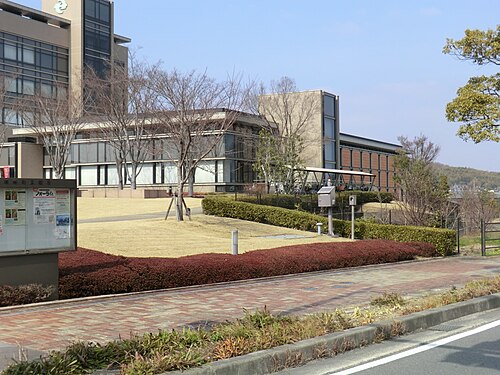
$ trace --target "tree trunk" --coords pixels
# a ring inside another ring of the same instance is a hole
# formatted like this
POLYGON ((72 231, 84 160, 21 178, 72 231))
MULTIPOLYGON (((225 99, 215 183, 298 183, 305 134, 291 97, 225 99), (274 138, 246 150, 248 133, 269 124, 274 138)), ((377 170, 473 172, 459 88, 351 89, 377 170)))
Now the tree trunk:
POLYGON ((54 175, 55 179, 63 179, 64 177, 64 168, 60 169, 58 168, 54 168, 54 175))
POLYGON ((183 165, 178 165, 177 170, 178 174, 177 178, 178 178, 177 186, 176 199, 176 215, 177 221, 183 221, 183 199, 182 201, 183 195, 183 191, 185 180, 185 169, 183 165))
POLYGON ((183 189, 184 185, 183 183, 179 183, 176 195, 176 217, 177 221, 184 221, 183 208, 183 189))
POLYGON ((188 195, 189 197, 193 197, 194 193, 194 176, 195 170, 194 170, 190 173, 188 183, 188 195))
POLYGON ((118 178, 119 185, 119 189, 122 190, 124 189, 123 172, 123 164, 122 160, 118 155, 116 149, 115 151, 115 162, 118 178))
POLYGON ((130 180, 131 184, 131 190, 136 190, 137 184, 136 186, 137 172, 137 165, 136 163, 132 163, 131 166, 130 180))

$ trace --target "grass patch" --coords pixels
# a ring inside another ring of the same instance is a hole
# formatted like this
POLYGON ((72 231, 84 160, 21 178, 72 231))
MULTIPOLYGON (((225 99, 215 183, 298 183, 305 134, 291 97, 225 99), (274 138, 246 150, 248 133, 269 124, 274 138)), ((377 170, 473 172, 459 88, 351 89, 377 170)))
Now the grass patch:
MULTIPOLYGON (((78 220, 98 219, 143 214, 159 214, 160 218, 156 219, 111 221, 78 224, 78 242, 79 246, 117 255, 132 257, 179 257, 207 253, 231 253, 231 231, 237 228, 239 232, 239 252, 242 253, 259 249, 267 249, 287 245, 328 242, 350 241, 346 239, 319 236, 314 233, 234 219, 213 217, 197 214, 192 216, 192 221, 177 222, 173 210, 167 221, 163 220, 170 199, 150 199, 78 198, 78 220), (288 235, 288 237, 276 237, 280 235, 288 235)), ((193 198, 186 198, 187 206, 193 209, 201 207, 201 199, 193 198)))
POLYGON ((384 292, 381 296, 373 297, 370 303, 373 306, 377 306, 382 307, 386 306, 391 307, 398 307, 403 306, 406 302, 402 296, 398 293, 394 292, 384 292))
MULTIPOLYGON (((182 370, 214 361, 233 357, 343 330, 372 323, 379 320, 395 319, 400 316, 481 296, 500 292, 500 276, 494 278, 470 282, 462 289, 453 288, 443 293, 405 300, 399 295, 388 293, 375 300, 381 302, 364 308, 356 308, 352 311, 338 310, 299 317, 274 315, 266 309, 253 312, 245 311, 244 316, 234 321, 216 325, 209 329, 196 329, 188 328, 181 330, 163 331, 132 337, 126 340, 114 341, 103 345, 94 343, 73 343, 65 351, 53 352, 47 357, 39 360, 14 364, 3 372, 4 375, 23 374, 82 374, 89 373, 97 369, 120 369, 122 374, 154 374, 174 370, 182 370)), ((390 332, 381 332, 378 340, 405 333, 405 327, 395 321, 390 332)), ((347 344, 345 350, 350 349, 347 344)))
MULTIPOLYGON (((460 252, 465 255, 474 255, 478 256, 481 255, 481 235, 470 235, 466 236, 460 236, 460 252)), ((488 239, 485 246, 489 247, 493 246, 495 247, 500 246, 500 239, 493 239, 495 240, 488 239)), ((486 256, 491 256, 500 255, 500 248, 495 249, 486 249, 486 256)))

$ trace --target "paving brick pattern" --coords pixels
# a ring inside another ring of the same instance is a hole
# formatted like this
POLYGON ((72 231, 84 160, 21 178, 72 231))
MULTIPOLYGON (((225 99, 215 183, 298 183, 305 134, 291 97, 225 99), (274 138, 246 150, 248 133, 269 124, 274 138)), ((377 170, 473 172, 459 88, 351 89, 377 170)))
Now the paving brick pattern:
POLYGON ((301 314, 347 307, 366 303, 374 296, 386 291, 396 291, 408 295, 421 294, 433 290, 459 286, 472 279, 491 277, 500 274, 500 257, 480 258, 457 257, 452 258, 421 261, 297 275, 275 278, 153 292, 43 304, 27 307, 0 309, 0 344, 19 345, 38 350, 48 350, 59 349, 74 341, 89 340, 104 342, 138 333, 151 332, 188 325, 192 326, 224 321, 242 316, 244 309, 251 310, 266 307, 275 313, 301 314))

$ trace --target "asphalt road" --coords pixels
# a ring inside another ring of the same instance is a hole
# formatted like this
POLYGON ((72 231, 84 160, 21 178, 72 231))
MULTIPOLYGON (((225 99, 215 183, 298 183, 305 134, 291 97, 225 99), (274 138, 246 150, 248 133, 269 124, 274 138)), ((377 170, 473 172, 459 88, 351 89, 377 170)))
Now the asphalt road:
POLYGON ((442 324, 427 331, 406 336, 390 341, 349 352, 331 359, 316 361, 301 367, 280 372, 275 375, 297 375, 301 374, 314 375, 347 375, 351 374, 370 375, 415 375, 428 374, 451 375, 491 375, 500 373, 500 309, 472 315, 442 324))

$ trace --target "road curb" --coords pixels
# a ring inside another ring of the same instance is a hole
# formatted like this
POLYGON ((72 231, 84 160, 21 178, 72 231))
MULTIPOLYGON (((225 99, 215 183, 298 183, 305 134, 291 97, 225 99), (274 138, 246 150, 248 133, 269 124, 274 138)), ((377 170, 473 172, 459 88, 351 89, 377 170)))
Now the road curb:
POLYGON ((288 367, 298 366, 315 359, 330 357, 342 352, 380 341, 381 337, 389 337, 393 334, 410 333, 418 330, 427 328, 468 315, 497 308, 500 308, 500 293, 495 294, 416 313, 393 320, 374 323, 366 326, 350 329, 343 332, 330 334, 316 338, 306 340, 293 344, 289 344, 271 349, 248 354, 243 356, 215 362, 194 369, 164 373, 160 375, 263 375, 278 371, 288 367))

